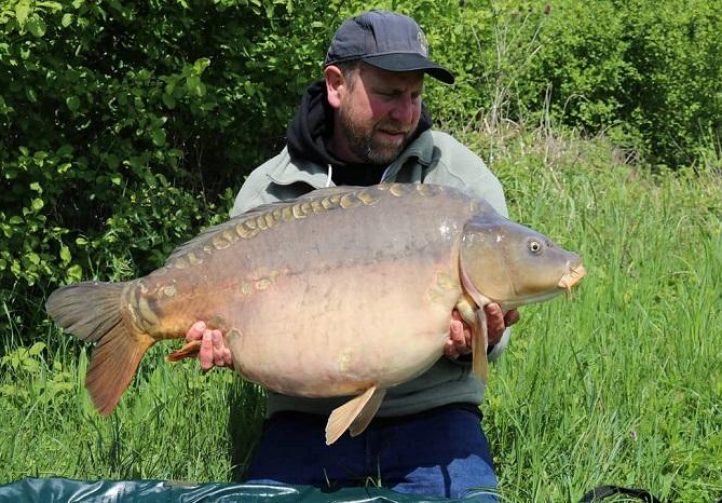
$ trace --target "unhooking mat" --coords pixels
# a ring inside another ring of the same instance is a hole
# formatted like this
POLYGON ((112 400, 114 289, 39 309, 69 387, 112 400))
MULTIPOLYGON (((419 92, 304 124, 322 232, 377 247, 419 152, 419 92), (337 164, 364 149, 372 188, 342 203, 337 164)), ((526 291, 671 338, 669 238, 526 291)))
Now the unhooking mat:
POLYGON ((358 487, 328 491, 306 486, 275 486, 240 484, 199 484, 153 480, 97 481, 85 481, 62 478, 28 478, 0 486, 0 503, 149 503, 206 503, 259 502, 284 503, 299 502, 308 503, 335 502, 378 503, 444 502, 462 501, 400 494, 387 489, 358 487))

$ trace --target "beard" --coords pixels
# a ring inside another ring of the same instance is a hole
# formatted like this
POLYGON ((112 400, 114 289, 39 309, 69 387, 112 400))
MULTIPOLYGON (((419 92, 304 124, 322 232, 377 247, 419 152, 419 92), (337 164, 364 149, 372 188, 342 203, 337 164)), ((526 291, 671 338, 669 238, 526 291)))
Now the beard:
POLYGON ((394 121, 384 121, 374 124, 363 124, 353 118, 353 114, 342 106, 339 110, 339 122, 338 127, 347 140, 351 152, 360 159, 362 163, 379 165, 388 164, 395 160, 402 151, 408 144, 412 133, 415 127, 410 129, 394 121), (375 135, 379 131, 403 133, 402 141, 390 141, 375 135))

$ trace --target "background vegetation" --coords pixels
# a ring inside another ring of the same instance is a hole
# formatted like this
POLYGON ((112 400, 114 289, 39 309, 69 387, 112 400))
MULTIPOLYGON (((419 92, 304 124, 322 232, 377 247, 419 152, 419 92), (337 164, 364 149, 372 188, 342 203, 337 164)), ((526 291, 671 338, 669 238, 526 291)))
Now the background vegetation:
POLYGON ((572 501, 600 482, 639 485, 677 501, 709 501, 722 495, 722 318, 722 169, 720 139, 722 116, 722 4, 709 0, 654 2, 647 0, 552 1, 492 0, 341 1, 239 0, 157 2, 8 0, 0 8, 0 368, 0 483, 28 476, 58 475, 82 478, 164 478, 227 481, 242 469, 258 429, 261 406, 259 391, 220 371, 201 376, 194 365, 164 366, 161 347, 147 357, 138 379, 111 420, 98 419, 81 389, 88 350, 50 326, 43 309, 44 299, 58 285, 83 279, 118 280, 156 269, 174 247, 224 216, 246 173, 282 146, 286 124, 305 86, 320 75, 320 61, 334 29, 347 15, 375 6, 411 13, 426 30, 434 57, 456 71, 458 82, 452 89, 429 82, 426 98, 439 127, 452 132, 480 154, 503 180, 514 216, 584 254, 590 273, 573 301, 525 308, 511 349, 495 369, 484 410, 506 497, 511 501, 572 501))

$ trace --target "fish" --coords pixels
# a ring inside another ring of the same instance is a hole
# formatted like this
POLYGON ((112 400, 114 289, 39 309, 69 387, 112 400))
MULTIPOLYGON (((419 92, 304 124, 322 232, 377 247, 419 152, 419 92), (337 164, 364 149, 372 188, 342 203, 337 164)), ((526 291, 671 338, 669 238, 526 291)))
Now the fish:
MULTIPOLYGON (((423 373, 442 357, 454 308, 472 332, 472 366, 474 374, 486 382, 488 337, 483 306, 495 301, 505 310, 549 299, 572 288, 587 273, 579 256, 563 249, 541 233, 501 216, 489 203, 460 189, 435 184, 392 184, 321 189, 291 201, 264 205, 215 226, 177 248, 161 267, 140 278, 116 283, 90 281, 64 286, 50 293, 45 309, 56 324, 79 339, 95 343, 85 383, 96 409, 103 415, 111 414, 129 385, 146 351, 159 340, 182 339, 197 320, 222 331, 238 375, 276 392, 303 397, 348 397, 346 403, 331 411, 326 428, 326 444, 332 444, 347 431, 354 436, 362 433, 376 414, 387 390, 423 373)), ((167 355, 170 362, 196 356, 201 343, 196 340, 167 355)))

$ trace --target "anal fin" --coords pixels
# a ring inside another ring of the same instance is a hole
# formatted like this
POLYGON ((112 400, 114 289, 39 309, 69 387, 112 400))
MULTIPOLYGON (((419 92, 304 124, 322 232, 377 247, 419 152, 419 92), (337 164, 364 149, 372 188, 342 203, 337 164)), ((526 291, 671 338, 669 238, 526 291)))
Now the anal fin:
POLYGON ((197 357, 200 350, 201 344, 201 340, 195 340, 186 343, 182 348, 171 353, 166 357, 167 361, 172 362, 176 362, 186 358, 193 358, 197 357))
POLYGON ((385 389, 379 390, 375 385, 368 388, 365 392, 333 410, 329 417, 326 428, 326 444, 330 445, 337 441, 347 429, 351 428, 351 432, 354 436, 359 434, 366 428, 377 411, 385 394, 385 389))

